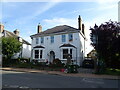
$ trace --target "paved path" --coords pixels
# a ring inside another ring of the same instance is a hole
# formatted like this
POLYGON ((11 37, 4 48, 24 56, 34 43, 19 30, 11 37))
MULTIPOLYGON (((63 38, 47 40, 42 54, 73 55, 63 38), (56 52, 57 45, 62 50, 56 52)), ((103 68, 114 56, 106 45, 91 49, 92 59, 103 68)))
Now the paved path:
POLYGON ((75 74, 71 73, 71 74, 58 71, 51 71, 39 70, 31 69, 17 68, 0 68, 2 70, 16 71, 28 72, 33 73, 38 73, 51 74, 57 75, 68 76, 80 77, 84 77, 97 78, 110 79, 120 79, 119 76, 107 75, 99 75, 88 73, 77 73, 75 74))

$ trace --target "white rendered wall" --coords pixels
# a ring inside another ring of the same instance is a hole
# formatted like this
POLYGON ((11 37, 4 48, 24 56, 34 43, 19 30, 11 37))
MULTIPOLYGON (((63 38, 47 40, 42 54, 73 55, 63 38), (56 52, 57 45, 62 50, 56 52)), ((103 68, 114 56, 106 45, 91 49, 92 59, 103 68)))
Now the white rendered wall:
POLYGON ((22 53, 22 57, 26 58, 30 58, 31 56, 31 45, 23 44, 22 53))
MULTIPOLYGON (((61 56, 62 52, 62 48, 60 48, 60 46, 66 43, 67 45, 68 43, 73 45, 77 48, 72 48, 73 50, 73 59, 76 59, 77 56, 77 62, 80 64, 81 64, 80 60, 83 61, 80 59, 84 59, 83 58, 82 50, 84 54, 84 47, 83 49, 84 45, 84 38, 79 34, 81 33, 73 33, 73 41, 71 41, 69 42, 68 38, 68 34, 64 34, 66 35, 66 42, 64 42, 63 44, 61 35, 54 35, 54 43, 51 43, 50 40, 50 36, 45 36, 44 39, 44 43, 42 44, 40 43, 40 39, 41 39, 39 36, 39 44, 36 44, 36 38, 33 38, 32 43, 32 47, 39 46, 40 45, 45 47, 45 50, 42 52, 44 52, 44 56, 43 54, 45 60, 48 59, 49 60, 50 51, 54 51, 55 53, 55 58, 63 59, 62 58, 62 54, 61 56), (76 54, 77 52, 77 55, 76 54)), ((34 55, 33 55, 32 59, 34 59, 34 55)), ((33 54, 34 54, 34 50, 33 49, 33 54)))

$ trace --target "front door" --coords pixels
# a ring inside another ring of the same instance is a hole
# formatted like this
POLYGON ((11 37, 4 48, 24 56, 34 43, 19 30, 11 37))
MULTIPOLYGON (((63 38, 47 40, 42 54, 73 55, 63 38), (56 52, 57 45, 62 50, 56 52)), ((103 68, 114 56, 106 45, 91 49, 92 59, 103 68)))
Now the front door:
POLYGON ((54 51, 50 51, 50 62, 53 62, 54 58, 55 60, 55 55, 54 51))

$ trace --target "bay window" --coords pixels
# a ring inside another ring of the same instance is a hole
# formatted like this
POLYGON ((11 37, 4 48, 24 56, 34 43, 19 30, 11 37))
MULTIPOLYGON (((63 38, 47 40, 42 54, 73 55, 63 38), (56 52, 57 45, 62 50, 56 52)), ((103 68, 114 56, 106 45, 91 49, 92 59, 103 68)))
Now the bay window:
POLYGON ((35 50, 35 57, 34 55, 35 59, 37 59, 39 58, 39 50, 35 50))

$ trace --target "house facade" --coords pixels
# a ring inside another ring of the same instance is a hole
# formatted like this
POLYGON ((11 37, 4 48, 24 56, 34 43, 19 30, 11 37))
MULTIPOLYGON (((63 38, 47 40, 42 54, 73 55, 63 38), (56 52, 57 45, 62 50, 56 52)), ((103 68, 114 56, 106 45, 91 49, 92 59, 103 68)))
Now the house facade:
POLYGON ((18 39, 18 42, 19 40, 22 44, 22 48, 21 46, 22 50, 21 48, 20 52, 16 53, 15 54, 12 58, 19 58, 17 57, 22 58, 30 58, 31 56, 31 44, 25 40, 21 37, 19 36, 19 32, 20 33, 18 29, 14 30, 16 31, 11 32, 7 30, 4 29, 4 25, 2 24, 0 24, 0 33, 1 37, 16 37, 14 38, 18 39))
POLYGON ((57 58, 61 60, 64 64, 65 63, 67 62, 68 54, 75 65, 76 64, 81 65, 83 60, 84 60, 85 46, 85 40, 86 40, 84 32, 85 31, 84 24, 82 24, 82 21, 80 16, 79 15, 78 22, 78 29, 74 28, 70 26, 66 25, 57 26, 47 30, 43 31, 42 32, 42 27, 39 23, 38 28, 38 33, 33 35, 31 35, 32 43, 32 47, 31 60, 38 60, 40 62, 44 62, 48 61, 49 62, 53 62, 53 60, 57 58))

